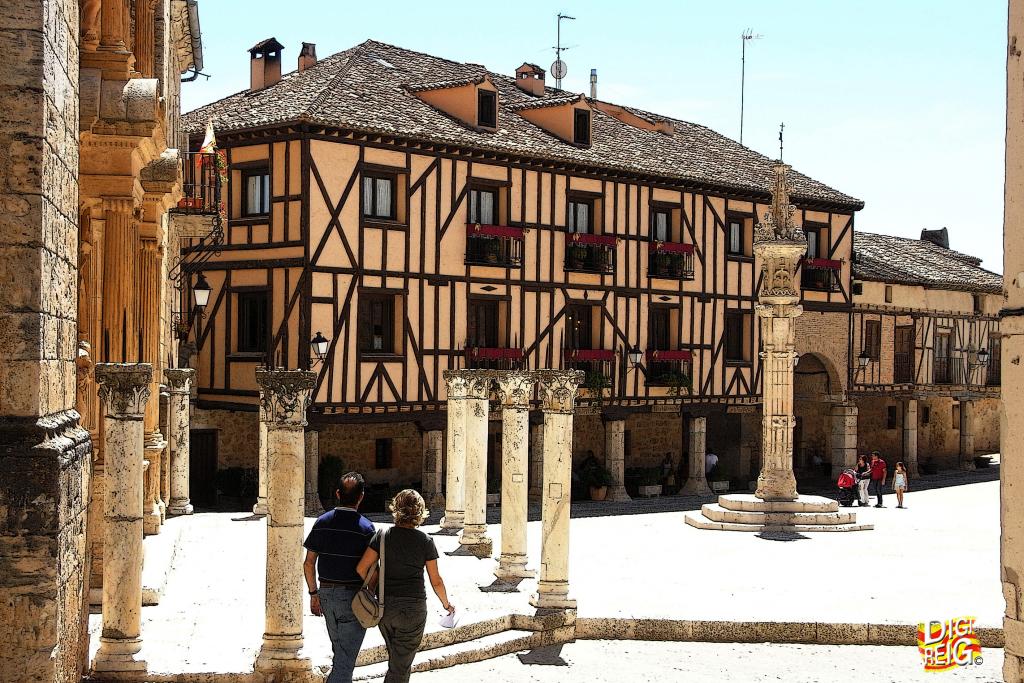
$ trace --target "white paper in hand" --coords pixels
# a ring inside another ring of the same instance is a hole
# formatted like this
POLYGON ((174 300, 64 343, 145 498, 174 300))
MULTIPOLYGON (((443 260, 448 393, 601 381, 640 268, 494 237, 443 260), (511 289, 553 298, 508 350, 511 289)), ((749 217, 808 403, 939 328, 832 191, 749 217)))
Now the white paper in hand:
POLYGON ((458 625, 461 618, 461 615, 457 610, 451 613, 447 613, 442 616, 439 622, 440 626, 447 629, 453 628, 458 625))

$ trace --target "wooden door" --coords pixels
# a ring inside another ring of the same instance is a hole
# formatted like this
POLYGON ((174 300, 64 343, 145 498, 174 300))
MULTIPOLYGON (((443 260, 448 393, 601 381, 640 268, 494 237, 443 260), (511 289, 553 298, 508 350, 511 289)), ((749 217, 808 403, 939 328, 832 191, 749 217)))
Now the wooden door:
POLYGON ((189 476, 190 498, 193 505, 197 508, 205 508, 212 509, 216 507, 217 499, 216 477, 217 473, 217 430, 191 430, 190 437, 189 476))

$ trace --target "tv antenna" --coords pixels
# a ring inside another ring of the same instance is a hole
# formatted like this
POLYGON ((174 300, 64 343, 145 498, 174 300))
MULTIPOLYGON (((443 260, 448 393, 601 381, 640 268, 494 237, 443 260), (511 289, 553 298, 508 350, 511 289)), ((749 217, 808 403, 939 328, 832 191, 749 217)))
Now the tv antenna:
POLYGON ((561 53, 571 48, 561 46, 560 31, 562 19, 571 20, 575 20, 575 17, 570 16, 559 13, 557 16, 557 33, 556 46, 553 48, 556 53, 556 60, 551 65, 550 70, 556 81, 556 88, 561 90, 562 86, 562 78, 567 74, 567 66, 561 59, 561 53))
POLYGON ((739 141, 742 146, 743 140, 744 107, 745 89, 745 49, 748 41, 760 39, 764 37, 762 34, 755 34, 748 28, 741 35, 742 48, 741 53, 741 101, 740 132, 739 141))

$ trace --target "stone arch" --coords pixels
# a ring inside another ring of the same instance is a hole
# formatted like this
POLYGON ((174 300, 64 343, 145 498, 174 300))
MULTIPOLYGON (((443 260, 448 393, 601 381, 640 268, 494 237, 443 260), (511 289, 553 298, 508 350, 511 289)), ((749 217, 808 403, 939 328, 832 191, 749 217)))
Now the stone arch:
POLYGON ((793 455, 794 469, 799 479, 806 480, 825 476, 824 466, 816 467, 815 462, 820 459, 821 463, 831 462, 831 407, 835 395, 842 393, 841 378, 833 362, 826 356, 819 353, 803 353, 794 369, 794 414, 796 418, 793 437, 793 455))

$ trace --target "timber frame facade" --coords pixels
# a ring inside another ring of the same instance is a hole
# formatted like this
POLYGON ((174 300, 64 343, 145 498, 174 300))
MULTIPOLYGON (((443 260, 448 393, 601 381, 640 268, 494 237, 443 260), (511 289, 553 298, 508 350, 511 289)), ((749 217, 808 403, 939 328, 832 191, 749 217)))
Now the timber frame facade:
MULTIPOLYGON (((309 340, 319 330, 331 340, 326 360, 318 366, 313 419, 330 422, 415 421, 444 407, 443 371, 487 359, 536 368, 581 367, 604 380, 588 381, 590 401, 642 412, 657 404, 757 404, 761 385, 758 328, 753 309, 761 271, 751 251, 754 224, 767 208, 768 194, 730 190, 673 179, 498 154, 450 145, 305 124, 219 133, 229 166, 225 240, 201 269, 213 289, 205 319, 196 324, 198 404, 209 409, 256 410, 255 368, 261 365, 311 367, 309 340), (257 351, 239 348, 241 297, 261 291, 268 297, 266 337, 257 351), (377 296, 391 302, 387 345, 368 346, 360 325, 382 326, 361 314, 360 307, 377 296), (467 343, 470 303, 486 301, 495 317, 490 348, 467 343), (363 215, 369 178, 391 178, 394 208, 386 218, 363 215), (255 173, 269 173, 269 211, 251 216, 242 183, 255 173), (480 234, 512 243, 519 259, 469 257, 468 243, 480 234), (485 189, 496 198, 492 224, 480 226, 470 217, 470 193, 485 189), (566 224, 580 202, 588 206, 592 228, 582 241, 566 224), (624 351, 634 347, 646 352, 642 370, 630 367, 624 351), (688 265, 662 258, 655 278, 651 270, 664 252, 691 256, 688 265), (605 254, 594 269, 579 246, 605 254), (667 363, 669 382, 659 382, 650 369, 667 363), (737 222, 742 244, 729 243, 737 222), (655 240, 655 211, 662 224, 655 240)), ((852 308, 850 281, 854 215, 849 205, 796 201, 800 221, 818 234, 819 249, 805 269, 828 272, 828 278, 804 276, 806 307, 846 312, 852 308)))

